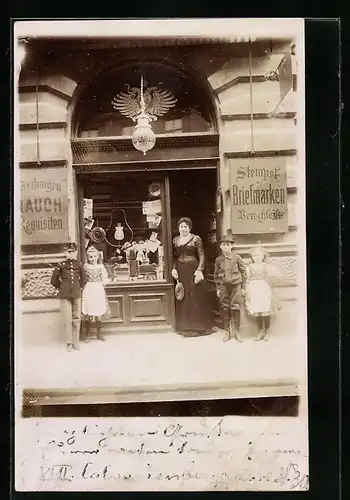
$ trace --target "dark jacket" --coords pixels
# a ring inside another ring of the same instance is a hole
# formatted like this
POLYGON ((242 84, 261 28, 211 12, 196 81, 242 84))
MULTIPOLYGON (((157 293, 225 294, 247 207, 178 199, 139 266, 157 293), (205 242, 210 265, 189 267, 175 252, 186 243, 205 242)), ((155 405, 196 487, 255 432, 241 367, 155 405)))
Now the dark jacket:
POLYGON ((237 284, 242 283, 242 287, 244 288, 246 280, 246 268, 243 260, 236 252, 232 251, 227 257, 223 254, 216 258, 214 272, 214 280, 217 287, 221 285, 226 283, 237 284))
POLYGON ((85 272, 81 263, 74 259, 72 260, 66 259, 57 266, 54 271, 51 279, 51 283, 54 287, 59 289, 59 297, 68 299, 81 297, 81 289, 83 289, 86 283, 85 272))

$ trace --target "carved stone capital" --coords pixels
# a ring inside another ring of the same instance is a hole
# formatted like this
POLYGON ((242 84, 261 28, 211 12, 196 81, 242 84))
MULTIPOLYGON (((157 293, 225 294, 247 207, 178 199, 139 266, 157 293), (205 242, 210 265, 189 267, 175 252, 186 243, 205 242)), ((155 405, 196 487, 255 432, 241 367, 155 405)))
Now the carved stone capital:
MULTIPOLYGON (((297 286, 297 267, 296 256, 292 256, 269 257, 268 262, 275 266, 279 269, 280 275, 272 277, 270 281, 273 287, 288 287, 297 286)), ((246 258, 243 260, 247 263, 251 262, 251 258, 246 258)))
POLYGON ((22 270, 22 274, 21 293, 22 299, 30 299, 45 298, 56 297, 58 293, 57 289, 52 286, 50 282, 53 271, 52 267, 47 268, 42 268, 22 270))
POLYGON ((269 260, 270 263, 278 267, 281 271, 281 275, 274 277, 273 282, 273 286, 279 287, 292 286, 297 286, 297 261, 296 257, 290 256, 286 256, 282 257, 271 257, 269 260))

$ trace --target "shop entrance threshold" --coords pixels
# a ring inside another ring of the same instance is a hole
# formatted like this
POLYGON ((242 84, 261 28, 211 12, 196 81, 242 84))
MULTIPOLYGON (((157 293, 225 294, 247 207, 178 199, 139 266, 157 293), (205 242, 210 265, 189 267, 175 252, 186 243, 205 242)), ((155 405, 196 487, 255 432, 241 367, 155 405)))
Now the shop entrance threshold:
POLYGON ((184 338, 174 333, 124 334, 106 335, 106 343, 93 339, 89 344, 81 343, 79 351, 67 352, 62 344, 37 347, 27 347, 22 355, 20 384, 23 389, 24 404, 30 406, 77 404, 93 404, 197 400, 287 396, 300 396, 302 376, 301 372, 300 347, 295 336, 288 334, 273 337, 266 342, 257 342, 247 336, 242 344, 235 341, 222 342, 223 332, 217 329, 212 335, 194 338, 184 338))

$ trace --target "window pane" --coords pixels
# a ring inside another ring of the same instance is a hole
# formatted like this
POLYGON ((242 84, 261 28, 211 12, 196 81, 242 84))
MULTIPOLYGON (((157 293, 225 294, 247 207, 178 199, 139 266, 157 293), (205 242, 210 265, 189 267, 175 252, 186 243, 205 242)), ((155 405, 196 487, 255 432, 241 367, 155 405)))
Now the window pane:
POLYGON ((82 130, 80 133, 80 137, 84 138, 85 137, 97 137, 98 135, 98 130, 82 130))
POLYGON ((123 127, 122 130, 122 135, 125 136, 131 136, 133 135, 134 127, 126 126, 128 127, 123 127))
MULTIPOLYGON (((106 233, 106 240, 97 244, 93 241, 85 243, 92 244, 103 252, 104 263, 108 273, 110 283, 121 283, 153 281, 164 281, 164 255, 165 235, 163 231, 164 214, 162 203, 163 182, 115 174, 114 180, 104 181, 102 175, 84 189, 84 198, 92 200, 92 210, 94 225, 103 228, 106 233)), ((86 227, 88 222, 84 221, 86 227)))
POLYGON ((181 132, 183 128, 183 120, 181 119, 176 119, 174 120, 169 120, 165 121, 165 131, 168 132, 174 132, 176 131, 181 132))

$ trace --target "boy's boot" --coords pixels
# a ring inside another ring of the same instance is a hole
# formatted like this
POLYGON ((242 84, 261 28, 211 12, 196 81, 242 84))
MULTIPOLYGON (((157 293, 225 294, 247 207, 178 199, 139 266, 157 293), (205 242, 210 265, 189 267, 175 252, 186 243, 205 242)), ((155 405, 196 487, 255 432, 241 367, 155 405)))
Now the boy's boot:
POLYGON ((223 311, 223 324, 225 332, 225 335, 223 339, 223 342, 225 342, 229 341, 232 337, 232 332, 230 326, 230 321, 229 310, 225 309, 223 311))
POLYGON ((234 331, 233 337, 239 342, 243 342, 243 341, 240 335, 240 311, 238 310, 233 310, 231 311, 232 317, 231 324, 234 331))

